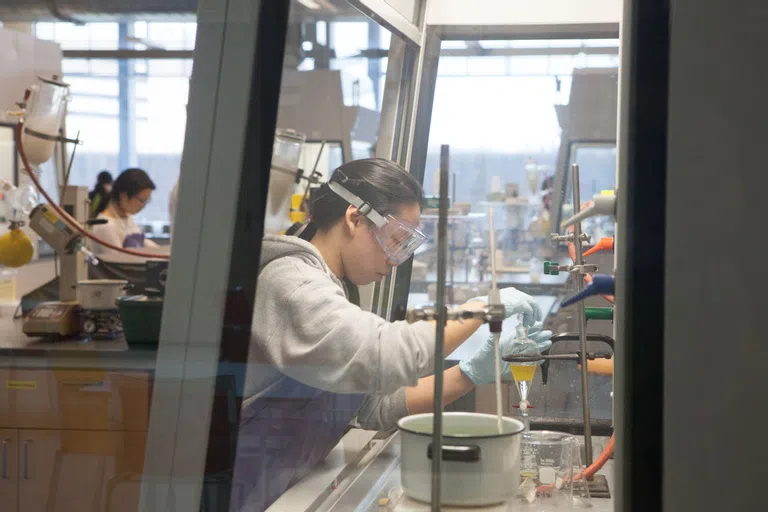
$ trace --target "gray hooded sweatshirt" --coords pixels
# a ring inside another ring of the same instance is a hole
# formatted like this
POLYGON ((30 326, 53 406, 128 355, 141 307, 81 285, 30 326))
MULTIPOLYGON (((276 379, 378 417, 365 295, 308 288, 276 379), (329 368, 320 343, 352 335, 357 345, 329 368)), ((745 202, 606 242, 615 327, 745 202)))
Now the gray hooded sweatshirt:
POLYGON ((419 378, 431 373, 434 359, 435 327, 429 323, 390 322, 349 302, 344 284, 329 269, 318 250, 310 243, 296 237, 270 235, 263 238, 261 250, 260 274, 258 279, 247 376, 244 393, 246 400, 258 397, 284 375, 316 388, 337 393, 369 394, 357 415, 357 424, 367 429, 380 429, 392 427, 398 419, 408 414, 404 387, 415 385, 419 378))

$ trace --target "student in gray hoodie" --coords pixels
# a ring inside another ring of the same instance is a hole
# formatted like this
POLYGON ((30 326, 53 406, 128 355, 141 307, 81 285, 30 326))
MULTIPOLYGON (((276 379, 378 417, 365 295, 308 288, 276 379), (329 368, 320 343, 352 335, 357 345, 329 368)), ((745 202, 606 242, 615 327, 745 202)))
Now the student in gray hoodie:
MULTIPOLYGON (((349 162, 335 171, 330 181, 321 187, 311 206, 311 222, 299 237, 267 236, 263 241, 239 440, 231 510, 264 510, 323 459, 339 441, 352 420, 369 429, 389 428, 406 415, 432 411, 435 326, 433 322, 390 322, 349 302, 345 279, 358 286, 383 280, 391 268, 408 259, 425 238, 418 228, 423 193, 420 184, 397 164, 379 158, 349 162)), ((447 405, 480 384, 494 382, 494 345, 490 340, 475 355, 444 372, 444 400, 447 405)), ((521 314, 530 330, 529 337, 546 349, 551 332, 541 330, 542 313, 532 298, 510 287, 500 291, 508 315, 521 314)), ((445 353, 451 353, 481 325, 479 319, 447 323, 445 335, 445 353)), ((468 308, 483 306, 488 300, 482 296, 463 305, 468 308)))

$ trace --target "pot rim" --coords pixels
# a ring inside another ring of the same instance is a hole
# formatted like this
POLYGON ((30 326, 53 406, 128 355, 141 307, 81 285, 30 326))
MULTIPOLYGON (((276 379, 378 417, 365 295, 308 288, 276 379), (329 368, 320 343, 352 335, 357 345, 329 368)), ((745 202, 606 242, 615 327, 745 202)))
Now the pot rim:
POLYGON ((128 284, 128 280, 121 280, 99 279, 96 280, 83 280, 78 282, 79 287, 80 286, 124 286, 128 284))
MULTIPOLYGON (((521 434, 525 431, 525 426, 519 420, 504 416, 503 421, 517 424, 518 428, 511 432, 498 433, 487 435, 449 435, 443 434, 443 439, 459 439, 463 440, 470 439, 492 439, 513 436, 521 434)), ((432 438, 433 432, 419 432, 402 425, 409 419, 414 419, 428 417, 433 417, 435 413, 422 413, 404 417, 398 420, 397 426, 399 430, 406 432, 410 434, 432 438)), ((467 416, 489 418, 495 421, 498 416, 484 413, 458 412, 444 412, 443 416, 455 417, 458 416, 467 416)))

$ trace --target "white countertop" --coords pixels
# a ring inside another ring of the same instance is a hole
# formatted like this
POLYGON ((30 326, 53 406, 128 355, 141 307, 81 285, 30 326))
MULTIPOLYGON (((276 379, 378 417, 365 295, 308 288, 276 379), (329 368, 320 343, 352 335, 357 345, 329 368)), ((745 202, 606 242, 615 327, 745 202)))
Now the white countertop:
MULTIPOLYGON (((361 444, 370 449, 364 457, 355 459, 354 454, 346 451, 347 446, 341 447, 342 443, 335 449, 347 454, 353 462, 342 475, 341 468, 321 466, 283 495, 268 511, 272 512, 295 511, 369 511, 384 512, 392 509, 392 503, 383 508, 378 500, 391 496, 391 491, 400 489, 400 447, 399 436, 397 433, 385 439, 378 438, 361 444), (321 483, 325 483, 330 487, 322 488, 321 483)), ((613 499, 592 498, 590 510, 594 512, 612 512, 614 508, 613 499)), ((614 460, 609 460, 598 473, 606 477, 610 490, 614 492, 614 460)), ((609 438, 597 437, 592 439, 594 448, 599 453, 609 438)), ((516 510, 515 503, 510 503, 508 510, 516 510)), ((429 505, 423 504, 423 510, 429 510, 429 505)), ((348 444, 354 451, 358 447, 348 444)), ((422 506, 418 504, 418 510, 422 510, 422 506)), ((360 440, 364 440, 369 436, 364 436, 360 440)), ((393 510, 399 510, 397 505, 393 510)), ((340 460, 336 454, 336 461, 340 460)))
POLYGON ((266 511, 271 512, 295 512, 309 509, 318 498, 329 489, 347 466, 359 459, 361 453, 377 432, 358 429, 351 429, 336 446, 324 461, 319 464, 305 477, 285 493, 271 506, 266 511))

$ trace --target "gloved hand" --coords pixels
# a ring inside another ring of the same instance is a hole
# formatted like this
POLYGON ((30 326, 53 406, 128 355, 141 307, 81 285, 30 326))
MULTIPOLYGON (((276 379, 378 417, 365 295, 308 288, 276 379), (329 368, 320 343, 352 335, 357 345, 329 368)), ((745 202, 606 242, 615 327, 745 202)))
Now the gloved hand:
MULTIPOLYGON (((460 370, 475 384, 490 384, 495 382, 495 362, 493 337, 492 334, 473 356, 459 363, 460 370)), ((538 331, 532 334, 529 332, 528 338, 535 342, 541 352, 550 348, 552 344, 550 340, 553 332, 546 330, 541 330, 541 324, 538 322, 538 331)), ((507 354, 514 353, 515 335, 512 333, 502 334, 499 344, 501 354, 507 354)), ((501 360, 501 380, 512 380, 511 372, 509 363, 501 360)))
MULTIPOLYGON (((495 382, 495 361, 493 337, 492 334, 481 347, 468 359, 460 361, 459 366, 461 371, 475 384, 490 384, 495 382)), ((514 340, 513 336, 502 336, 499 343, 501 354, 507 353, 511 351, 511 346, 514 340)), ((508 364, 500 359, 502 380, 509 380, 511 377, 511 371, 508 364)))
MULTIPOLYGON (((514 315, 523 314, 523 326, 530 327, 543 319, 542 311, 534 299, 530 296, 512 287, 510 287, 499 290, 501 302, 505 307, 505 319, 514 315)), ((471 299, 471 301, 480 301, 488 306, 489 300, 488 295, 471 299)))
POLYGON ((528 338, 537 344, 540 354, 548 349, 553 345, 550 339, 553 333, 548 330, 542 330, 543 327, 543 323, 539 321, 528 329, 528 338))

